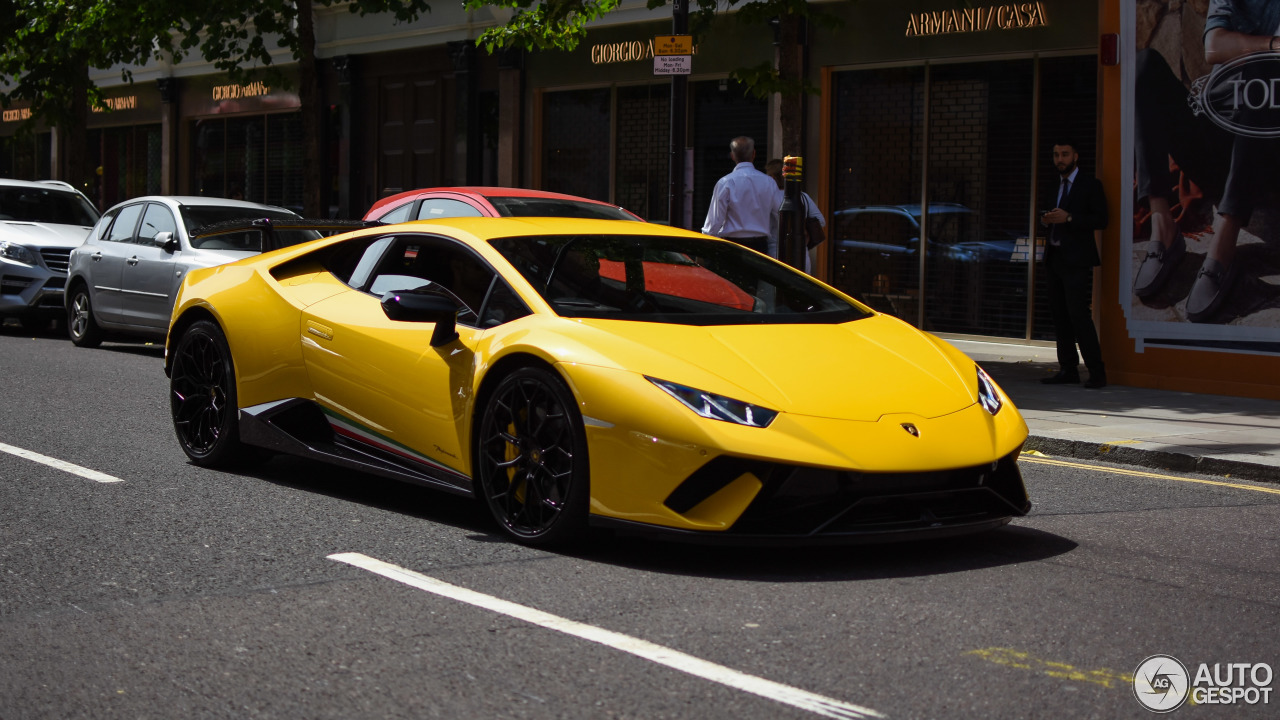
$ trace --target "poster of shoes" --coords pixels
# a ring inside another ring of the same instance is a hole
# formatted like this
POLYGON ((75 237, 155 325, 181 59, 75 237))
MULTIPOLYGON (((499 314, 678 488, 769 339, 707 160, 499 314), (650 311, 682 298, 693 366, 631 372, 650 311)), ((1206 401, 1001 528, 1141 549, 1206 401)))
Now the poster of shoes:
POLYGON ((1124 176, 1134 178, 1134 194, 1124 199, 1126 226, 1122 229, 1121 292, 1129 331, 1140 351, 1144 346, 1187 346, 1238 352, 1280 353, 1280 171, 1280 43, 1280 3, 1273 0, 1128 0, 1124 10, 1129 30, 1124 34, 1125 130, 1134 149, 1124 176))

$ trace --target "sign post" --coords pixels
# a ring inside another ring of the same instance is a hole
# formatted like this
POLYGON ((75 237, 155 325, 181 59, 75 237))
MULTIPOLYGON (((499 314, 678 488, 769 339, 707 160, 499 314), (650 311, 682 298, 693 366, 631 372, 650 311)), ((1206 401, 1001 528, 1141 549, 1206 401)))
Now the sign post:
POLYGON ((668 224, 674 227, 682 227, 686 225, 684 157, 686 140, 687 90, 688 76, 691 72, 692 37, 688 35, 688 0, 673 0, 673 36, 655 36, 654 47, 654 75, 671 75, 669 173, 668 224))

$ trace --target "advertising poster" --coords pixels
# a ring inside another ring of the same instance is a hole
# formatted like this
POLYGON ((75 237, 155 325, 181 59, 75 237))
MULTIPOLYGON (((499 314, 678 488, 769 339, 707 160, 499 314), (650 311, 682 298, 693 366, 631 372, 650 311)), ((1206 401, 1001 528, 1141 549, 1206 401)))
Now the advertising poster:
POLYGON ((1280 156, 1280 0, 1127 0, 1124 6, 1122 43, 1125 108, 1125 176, 1134 178, 1133 195, 1125 198, 1120 299, 1125 308, 1128 329, 1140 352, 1146 346, 1190 347, 1229 352, 1280 354, 1280 156))

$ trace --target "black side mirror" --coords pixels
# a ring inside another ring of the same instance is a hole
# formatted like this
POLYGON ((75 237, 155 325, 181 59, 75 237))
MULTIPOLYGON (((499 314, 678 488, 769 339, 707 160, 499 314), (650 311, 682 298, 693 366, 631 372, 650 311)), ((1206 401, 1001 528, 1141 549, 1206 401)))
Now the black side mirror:
POLYGON ((164 231, 156 234, 153 240, 154 245, 170 253, 174 252, 177 248, 177 242, 172 232, 168 231, 164 231))
POLYGON ((429 344, 433 347, 438 347, 449 343, 460 337, 456 331, 456 318, 460 308, 456 301, 442 294, 407 291, 389 291, 382 297, 381 304, 383 311, 391 320, 409 322, 431 322, 436 324, 429 344))

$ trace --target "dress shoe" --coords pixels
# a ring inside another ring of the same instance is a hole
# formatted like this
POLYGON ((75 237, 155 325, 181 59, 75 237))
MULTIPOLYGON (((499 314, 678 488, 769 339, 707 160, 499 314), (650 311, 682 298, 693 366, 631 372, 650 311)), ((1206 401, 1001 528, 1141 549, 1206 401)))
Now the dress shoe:
POLYGON ((1064 384, 1078 384, 1080 381, 1078 373, 1069 373, 1064 371, 1060 371, 1054 375, 1041 379, 1040 383, 1049 385, 1064 384))
POLYGON ((1134 282, 1134 293, 1140 298, 1147 298, 1157 293, 1165 284, 1185 254, 1185 240, 1181 233, 1177 233, 1169 247, 1165 248, 1159 240, 1153 239, 1149 241, 1146 256, 1139 268, 1134 282))
POLYGON ((1104 370, 1102 371, 1094 372, 1090 372, 1089 378, 1084 384, 1084 388, 1095 389, 1104 388, 1107 384, 1106 374, 1104 370))
POLYGON ((1207 322, 1221 306, 1223 301, 1229 293, 1236 278, 1238 263, 1233 263, 1229 266, 1224 266, 1216 260, 1206 257, 1187 297, 1186 306, 1186 317, 1192 322, 1207 322))

